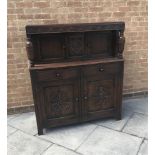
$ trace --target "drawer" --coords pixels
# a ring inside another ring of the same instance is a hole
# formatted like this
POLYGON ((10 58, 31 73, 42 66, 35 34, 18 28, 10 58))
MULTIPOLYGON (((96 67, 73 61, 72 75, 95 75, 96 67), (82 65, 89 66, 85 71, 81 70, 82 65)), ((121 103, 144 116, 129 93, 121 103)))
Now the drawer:
POLYGON ((122 70, 122 66, 121 63, 102 63, 104 64, 91 65, 84 67, 83 70, 84 76, 98 75, 107 74, 115 74, 121 71, 122 70))
POLYGON ((37 77, 38 81, 46 81, 61 80, 70 79, 77 78, 78 74, 78 70, 74 68, 70 68, 72 69, 57 69, 41 70, 37 71, 37 77))

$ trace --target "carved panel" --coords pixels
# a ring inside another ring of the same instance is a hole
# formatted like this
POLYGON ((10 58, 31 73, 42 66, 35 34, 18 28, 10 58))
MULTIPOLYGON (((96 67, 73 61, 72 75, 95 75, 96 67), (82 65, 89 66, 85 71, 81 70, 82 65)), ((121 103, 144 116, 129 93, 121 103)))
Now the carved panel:
POLYGON ((109 108, 113 106, 112 102, 113 92, 112 87, 113 81, 111 80, 104 80, 100 81, 89 81, 88 84, 88 102, 89 100, 88 108, 90 112, 93 111, 98 111, 109 108))
POLYGON ((47 113, 47 114, 51 119, 51 117, 54 118, 60 117, 72 114, 74 112, 73 97, 74 97, 73 94, 73 89, 72 85, 60 85, 62 86, 49 87, 45 89, 45 98, 47 99, 46 104, 47 102, 47 109, 46 107, 47 113))
POLYGON ((68 55, 69 57, 72 56, 79 56, 83 54, 84 50, 84 35, 82 34, 72 34, 68 36, 68 53, 69 51, 68 55))

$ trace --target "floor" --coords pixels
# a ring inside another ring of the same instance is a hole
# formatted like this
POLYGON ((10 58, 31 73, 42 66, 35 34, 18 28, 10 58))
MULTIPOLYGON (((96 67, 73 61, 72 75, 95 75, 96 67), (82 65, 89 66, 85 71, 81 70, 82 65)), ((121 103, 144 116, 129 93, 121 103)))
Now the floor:
POLYGON ((147 127, 148 121, 148 110, 147 97, 140 97, 142 98, 126 99, 123 102, 123 115, 122 120, 118 121, 114 119, 104 119, 99 121, 95 121, 78 125, 63 127, 46 131, 46 134, 38 137, 37 132, 36 121, 34 112, 12 115, 8 115, 8 155, 148 155, 147 147, 148 149, 148 131, 147 127))

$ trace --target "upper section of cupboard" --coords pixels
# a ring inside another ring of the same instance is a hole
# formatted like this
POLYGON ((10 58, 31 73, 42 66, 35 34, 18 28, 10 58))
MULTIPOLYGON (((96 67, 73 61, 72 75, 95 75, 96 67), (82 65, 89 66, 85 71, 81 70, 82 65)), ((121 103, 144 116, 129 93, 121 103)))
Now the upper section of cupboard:
POLYGON ((78 60, 83 60, 101 58, 122 58, 122 54, 123 52, 125 39, 123 34, 124 32, 125 26, 124 22, 107 22, 105 23, 91 23, 75 24, 41 25, 31 25, 26 26, 27 40, 26 44, 28 57, 32 64, 36 64, 47 63, 78 60))

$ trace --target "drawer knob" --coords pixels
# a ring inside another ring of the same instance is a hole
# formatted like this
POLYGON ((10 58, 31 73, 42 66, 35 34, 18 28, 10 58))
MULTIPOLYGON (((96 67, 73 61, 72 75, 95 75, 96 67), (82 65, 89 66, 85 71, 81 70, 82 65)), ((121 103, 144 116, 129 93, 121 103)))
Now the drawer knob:
POLYGON ((86 97, 85 95, 84 100, 87 100, 87 96, 86 97))
POLYGON ((60 73, 56 73, 56 77, 60 77, 60 73))
POLYGON ((75 100, 77 103, 79 101, 78 97, 76 97, 75 100))
POLYGON ((104 68, 100 68, 99 71, 103 72, 104 70, 104 68))

